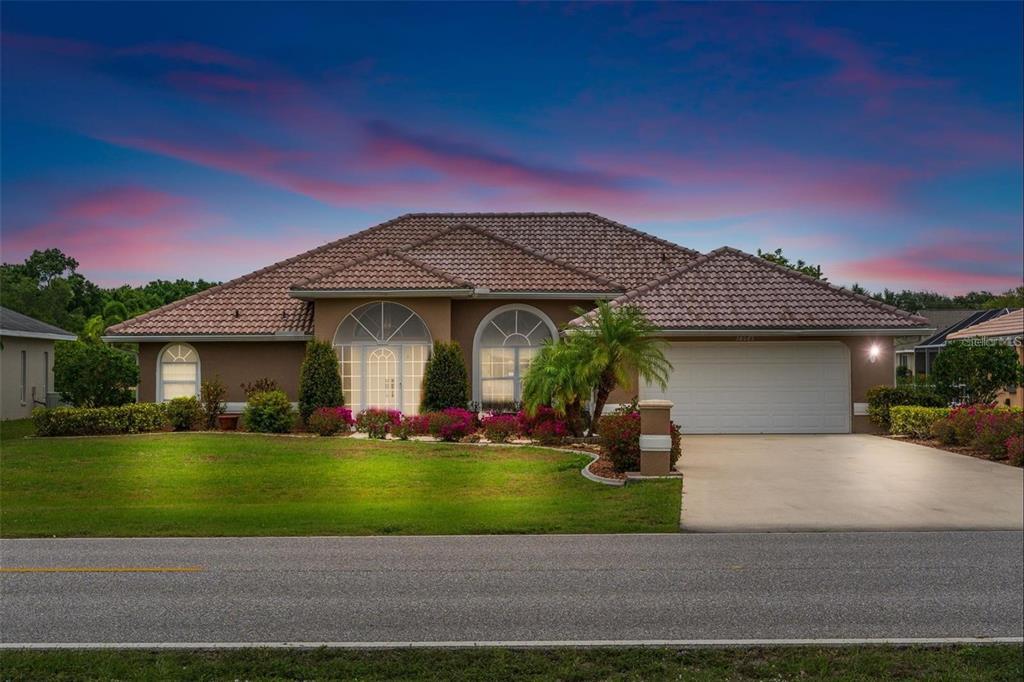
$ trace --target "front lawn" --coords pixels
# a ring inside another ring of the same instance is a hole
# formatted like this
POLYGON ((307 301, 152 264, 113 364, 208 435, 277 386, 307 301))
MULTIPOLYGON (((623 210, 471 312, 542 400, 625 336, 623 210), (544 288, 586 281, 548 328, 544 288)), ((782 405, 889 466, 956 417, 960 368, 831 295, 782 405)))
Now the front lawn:
POLYGON ((680 481, 651 481, 614 488, 588 481, 579 474, 587 456, 536 448, 490 447, 456 444, 202 433, 52 439, 16 437, 18 428, 5 428, 0 463, 0 533, 4 537, 93 536, 203 536, 669 532, 679 530, 680 481))
POLYGON ((1024 663, 1020 645, 928 648, 860 647, 835 648, 811 647, 676 650, 668 649, 583 649, 517 650, 490 648, 467 650, 391 650, 375 651, 255 649, 199 652, 187 651, 0 651, 5 679, 20 680, 48 679, 187 680, 243 679, 247 680, 328 679, 391 680, 474 680, 497 679, 536 680, 808 680, 852 681, 893 680, 1003 681, 1021 679, 1024 663))

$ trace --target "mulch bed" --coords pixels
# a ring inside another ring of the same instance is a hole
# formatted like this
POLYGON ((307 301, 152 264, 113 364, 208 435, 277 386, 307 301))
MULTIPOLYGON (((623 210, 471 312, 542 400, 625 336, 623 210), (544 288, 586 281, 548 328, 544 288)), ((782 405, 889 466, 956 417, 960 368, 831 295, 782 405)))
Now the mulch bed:
POLYGON ((987 455, 972 448, 965 446, 947 445, 936 439, 919 439, 905 436, 891 435, 885 437, 898 441, 911 443, 942 450, 957 454, 969 456, 987 461, 991 461, 1013 467, 1008 458, 998 459, 992 459, 987 455))

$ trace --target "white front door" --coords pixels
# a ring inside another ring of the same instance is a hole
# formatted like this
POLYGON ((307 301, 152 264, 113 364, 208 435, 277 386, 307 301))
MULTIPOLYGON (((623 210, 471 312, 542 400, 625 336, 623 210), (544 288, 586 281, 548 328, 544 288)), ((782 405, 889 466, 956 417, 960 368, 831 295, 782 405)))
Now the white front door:
POLYGON ((666 392, 651 386, 641 386, 641 399, 661 398, 673 401, 672 418, 687 433, 849 433, 851 426, 850 358, 848 348, 840 342, 818 341, 783 341, 777 342, 674 342, 665 352, 674 368, 666 392))

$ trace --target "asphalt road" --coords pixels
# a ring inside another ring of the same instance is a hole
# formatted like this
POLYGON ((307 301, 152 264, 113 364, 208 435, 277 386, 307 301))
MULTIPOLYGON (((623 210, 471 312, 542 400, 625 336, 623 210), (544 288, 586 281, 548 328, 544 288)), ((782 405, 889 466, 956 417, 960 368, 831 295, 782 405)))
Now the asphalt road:
POLYGON ((0 540, 0 639, 3 643, 280 642, 354 642, 709 639, 1021 637, 1024 614, 1024 533, 984 532, 422 537, 0 540), (82 572, 80 568, 171 569, 175 572, 82 572))

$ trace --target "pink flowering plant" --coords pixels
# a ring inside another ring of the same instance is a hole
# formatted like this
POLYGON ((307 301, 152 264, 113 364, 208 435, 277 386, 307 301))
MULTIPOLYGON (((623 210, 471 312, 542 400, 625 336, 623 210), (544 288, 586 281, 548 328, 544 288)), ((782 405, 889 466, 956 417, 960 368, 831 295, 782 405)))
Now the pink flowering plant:
POLYGON ((460 408, 448 408, 438 412, 432 412, 425 414, 429 434, 444 441, 452 442, 462 440, 477 430, 477 422, 476 415, 471 411, 460 408))
POLYGON ((550 443, 559 441, 569 433, 568 423, 553 407, 540 405, 532 413, 527 410, 522 410, 517 414, 518 432, 523 435, 543 443, 550 443))
POLYGON ((510 414, 496 414, 485 417, 482 421, 482 426, 485 438, 493 443, 503 443, 507 442, 517 435, 519 430, 519 421, 516 415, 510 414))
POLYGON ((621 472, 639 469, 640 459, 640 450, 639 439, 641 428, 639 412, 615 413, 600 418, 598 432, 602 452, 606 458, 610 460, 615 469, 621 472))
POLYGON ((1008 437, 1004 444, 1006 449, 1008 462, 1014 466, 1020 467, 1024 466, 1024 434, 1018 434, 1008 437))
POLYGON ((358 431, 365 432, 371 438, 385 439, 392 428, 401 423, 402 417, 401 412, 393 409, 375 408, 367 408, 358 414, 356 421, 356 427, 358 431))
POLYGON ((307 420, 306 426, 308 430, 321 436, 331 436, 341 433, 348 433, 355 422, 350 408, 342 406, 322 407, 314 410, 307 420))

